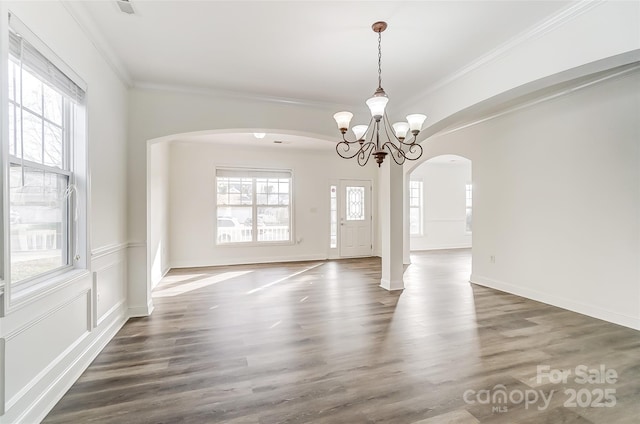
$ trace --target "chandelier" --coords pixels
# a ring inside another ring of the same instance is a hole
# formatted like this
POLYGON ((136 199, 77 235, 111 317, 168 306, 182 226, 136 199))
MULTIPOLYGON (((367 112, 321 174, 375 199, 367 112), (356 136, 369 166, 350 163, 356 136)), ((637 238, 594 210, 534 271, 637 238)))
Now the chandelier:
POLYGON ((390 126, 385 109, 389 99, 381 85, 381 33, 388 27, 386 22, 380 21, 373 24, 371 29, 378 34, 378 87, 372 97, 367 100, 366 104, 369 108, 372 116, 368 125, 356 125, 351 129, 355 137, 354 141, 347 140, 346 136, 353 114, 347 111, 337 112, 334 117, 343 139, 336 146, 336 151, 342 158, 349 159, 356 158, 359 166, 365 166, 372 154, 380 167, 388 153, 398 165, 402 165, 406 160, 416 160, 421 157, 423 150, 420 144, 416 143, 416 139, 427 116, 420 114, 411 114, 406 117, 407 122, 397 122, 390 126), (409 130, 414 138, 408 142, 406 137, 409 130))

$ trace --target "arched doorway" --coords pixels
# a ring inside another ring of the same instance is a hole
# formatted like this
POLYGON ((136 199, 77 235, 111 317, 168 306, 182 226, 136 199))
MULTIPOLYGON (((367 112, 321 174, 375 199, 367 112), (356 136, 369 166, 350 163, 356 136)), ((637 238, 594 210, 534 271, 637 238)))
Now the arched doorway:
POLYGON ((472 244, 472 199, 473 195, 472 182, 471 161, 461 156, 448 154, 434 157, 417 166, 409 175, 409 223, 410 251, 419 251, 465 248, 470 248, 472 244))

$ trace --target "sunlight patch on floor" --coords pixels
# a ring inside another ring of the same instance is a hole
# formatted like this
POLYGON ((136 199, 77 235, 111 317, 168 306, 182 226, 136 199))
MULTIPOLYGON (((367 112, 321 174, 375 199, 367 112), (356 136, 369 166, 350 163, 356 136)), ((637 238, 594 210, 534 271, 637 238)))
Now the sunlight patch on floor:
POLYGON ((224 273, 200 280, 157 291, 153 293, 153 297, 170 297, 183 294, 205 287, 229 280, 229 279, 241 276, 252 272, 254 271, 239 271, 237 272, 228 272, 224 273))
POLYGON ((273 286, 287 280, 296 276, 304 273, 310 270, 319 267, 325 263, 321 263, 309 267, 303 270, 294 273, 272 282, 257 288, 251 290, 246 293, 248 294, 252 294, 273 286))

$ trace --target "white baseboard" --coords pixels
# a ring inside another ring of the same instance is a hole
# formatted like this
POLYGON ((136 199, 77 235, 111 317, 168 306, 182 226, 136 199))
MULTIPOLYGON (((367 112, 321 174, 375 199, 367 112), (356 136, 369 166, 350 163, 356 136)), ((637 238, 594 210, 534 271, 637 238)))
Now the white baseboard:
POLYGON ((132 307, 128 307, 128 318, 141 317, 145 317, 150 316, 154 309, 153 301, 151 297, 146 306, 132 307))
POLYGON ((327 259, 327 253, 322 253, 320 254, 315 254, 292 256, 255 257, 241 257, 225 259, 221 261, 214 260, 209 262, 199 261, 195 262, 185 261, 176 261, 171 264, 171 268, 189 268, 215 266, 232 265, 241 265, 265 263, 295 262, 302 261, 321 261, 327 259))
POLYGON ((380 287, 386 290, 391 291, 398 290, 402 290, 405 288, 404 285, 404 281, 402 280, 391 280, 381 279, 380 287))
POLYGON ((461 245, 446 245, 434 246, 423 248, 411 249, 411 252, 429 251, 438 250, 461 249, 467 249, 472 247, 471 244, 465 244, 461 245))
POLYGON ((625 315, 596 306, 582 303, 572 300, 508 283, 472 274, 470 278, 471 283, 487 287, 537 301, 571 311, 637 330, 640 330, 640 317, 634 317, 625 315))
POLYGON ((113 319, 75 359, 56 378, 36 399, 29 407, 24 410, 20 416, 16 418, 14 422, 19 423, 34 423, 41 422, 92 362, 121 328, 126 323, 127 319, 124 308, 121 308, 119 313, 113 319))

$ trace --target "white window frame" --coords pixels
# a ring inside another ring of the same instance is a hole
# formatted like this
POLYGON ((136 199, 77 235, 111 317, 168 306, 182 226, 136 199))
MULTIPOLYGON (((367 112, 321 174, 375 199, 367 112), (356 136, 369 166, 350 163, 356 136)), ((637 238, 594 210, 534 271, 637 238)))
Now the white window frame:
MULTIPOLYGON (((82 95, 79 102, 74 105, 75 113, 72 124, 65 135, 66 151, 63 155, 64 169, 33 162, 18 156, 9 154, 9 141, 8 123, 9 101, 8 84, 9 48, 3 48, 0 64, 3 68, 0 92, 0 108, 2 119, 1 149, 0 162, 4 179, 0 187, 2 202, 2 233, 3 237, 0 273, 0 281, 4 290, 3 305, 5 313, 37 300, 51 291, 88 273, 89 262, 88 219, 88 167, 86 94, 88 85, 40 39, 32 32, 14 15, 5 8, 0 9, 5 18, 0 23, 0 40, 5 47, 9 44, 9 30, 17 34, 52 65, 79 89, 77 93, 82 95), (10 207, 9 169, 12 165, 22 166, 65 176, 68 180, 68 186, 75 187, 66 202, 65 231, 67 265, 62 266, 17 282, 10 282, 11 266, 10 207)), ((36 73, 38 80, 47 80, 36 73)))
POLYGON ((255 246, 292 245, 295 240, 294 229, 294 172, 290 169, 280 169, 248 168, 232 166, 220 166, 215 168, 215 181, 214 240, 216 247, 255 246), (218 182, 219 174, 235 174, 236 178, 251 179, 252 189, 252 195, 251 204, 239 204, 235 206, 251 207, 252 225, 251 229, 252 241, 239 241, 221 242, 218 225, 218 210, 220 206, 218 199, 218 182), (287 206, 289 218, 289 238, 286 240, 258 240, 259 229, 258 208, 263 207, 277 206, 257 203, 257 179, 264 178, 269 178, 268 175, 282 175, 289 179, 289 200, 288 205, 276 205, 280 207, 287 206))
POLYGON ((417 237, 423 236, 424 232, 424 185, 422 179, 409 179, 409 188, 408 192, 409 200, 409 226, 410 236, 417 237), (411 224, 411 209, 417 209, 419 218, 418 228, 418 232, 411 232, 412 225, 411 224), (418 190, 418 205, 414 206, 412 204, 412 200, 415 196, 411 195, 416 188, 418 190), (412 187, 413 183, 417 183, 418 187, 417 188, 412 187))

